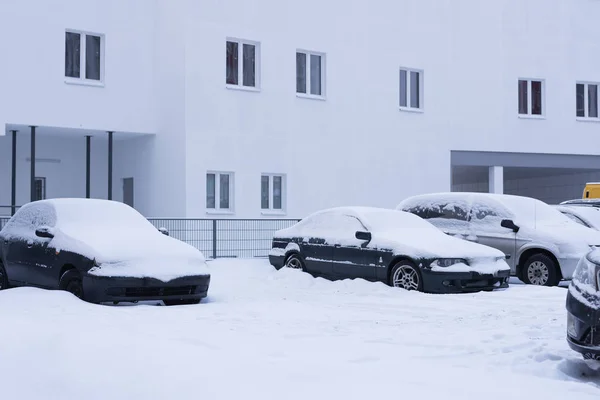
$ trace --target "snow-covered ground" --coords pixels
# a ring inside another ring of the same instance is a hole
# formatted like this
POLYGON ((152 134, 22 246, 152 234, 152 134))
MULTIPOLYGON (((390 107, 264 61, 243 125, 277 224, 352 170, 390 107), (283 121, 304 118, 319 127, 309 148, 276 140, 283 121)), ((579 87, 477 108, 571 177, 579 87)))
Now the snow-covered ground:
POLYGON ((532 287, 516 284, 504 291, 461 295, 429 295, 395 289, 361 280, 331 282, 291 270, 275 271, 265 260, 218 260, 209 263, 212 279, 208 298, 201 305, 174 307, 148 305, 126 306, 105 306, 83 303, 68 293, 24 288, 0 292, 0 397, 8 399, 167 399, 185 398, 236 399, 364 399, 387 398, 416 399, 598 399, 600 395, 600 372, 568 348, 565 339, 565 289, 532 287))

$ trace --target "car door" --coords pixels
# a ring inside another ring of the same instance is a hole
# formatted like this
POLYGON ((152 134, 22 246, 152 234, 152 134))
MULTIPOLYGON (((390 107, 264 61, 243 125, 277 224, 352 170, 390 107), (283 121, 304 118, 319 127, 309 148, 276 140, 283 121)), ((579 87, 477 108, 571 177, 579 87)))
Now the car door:
POLYGON ((56 251, 51 244, 51 238, 36 238, 35 240, 31 240, 26 243, 26 256, 24 259, 25 274, 27 278, 27 283, 31 285, 48 288, 57 286, 57 277, 60 271, 56 271, 57 266, 56 263, 58 257, 56 251))
POLYGON ((348 278, 352 279, 359 278, 370 280, 376 279, 376 265, 371 265, 369 261, 378 250, 368 246, 368 242, 356 238, 356 232, 366 232, 367 229, 357 217, 350 215, 339 215, 336 219, 336 230, 335 237, 331 239, 334 241, 332 269, 335 277, 343 279, 348 278))
POLYGON ((498 249, 504 253, 513 273, 516 273, 515 258, 517 234, 513 230, 503 227, 501 224, 503 219, 511 219, 512 215, 506 208, 499 203, 491 199, 487 199, 484 201, 474 200, 472 203, 469 220, 470 240, 477 243, 498 249))
POLYGON ((319 233, 315 231, 313 235, 299 238, 300 253, 304 259, 306 271, 315 276, 330 277, 332 274, 333 245, 327 242, 324 237, 318 237, 319 233))
POLYGON ((27 248, 26 243, 27 239, 14 237, 10 235, 5 235, 2 239, 2 244, 3 248, 2 253, 4 257, 6 273, 9 279, 12 284, 21 285, 25 284, 27 281, 26 273, 27 269, 26 265, 27 248))

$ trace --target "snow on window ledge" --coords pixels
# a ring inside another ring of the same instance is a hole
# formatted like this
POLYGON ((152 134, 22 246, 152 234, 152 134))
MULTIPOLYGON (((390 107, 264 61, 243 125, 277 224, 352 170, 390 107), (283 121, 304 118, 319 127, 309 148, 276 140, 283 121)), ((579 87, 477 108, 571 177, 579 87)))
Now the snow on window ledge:
POLYGON ((261 215, 268 216, 286 216, 287 214, 285 211, 281 210, 262 210, 261 213, 261 215))
POLYGON ((525 114, 518 114, 518 118, 523 119, 530 119, 541 120, 545 120, 547 116, 543 115, 539 115, 525 114))
POLYGON ((261 90, 260 88, 247 86, 240 85, 226 84, 226 88, 228 89, 235 90, 251 92, 260 92, 261 90))
POLYGON ((79 85, 83 86, 100 87, 105 87, 105 86, 104 82, 100 81, 94 80, 75 78, 66 78, 65 81, 66 84, 79 85))
POLYGON ((206 212, 206 214, 211 215, 233 215, 236 213, 232 210, 222 209, 207 209, 206 212))
POLYGON ((576 120, 580 122, 589 122, 596 123, 600 122, 600 118, 586 117, 577 117, 576 120))
POLYGON ((405 112, 420 113, 424 113, 424 109, 422 108, 404 107, 400 106, 402 107, 399 107, 399 110, 405 112))
POLYGON ((296 93, 296 97, 304 99, 318 100, 322 101, 326 101, 326 97, 324 96, 318 95, 314 95, 302 93, 296 93))

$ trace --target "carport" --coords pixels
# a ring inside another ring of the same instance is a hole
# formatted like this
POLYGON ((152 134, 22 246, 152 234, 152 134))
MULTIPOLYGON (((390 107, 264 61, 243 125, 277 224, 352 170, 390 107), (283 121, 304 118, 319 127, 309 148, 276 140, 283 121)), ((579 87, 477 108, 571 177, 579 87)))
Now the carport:
POLYGON ((451 180, 452 191, 468 191, 513 194, 536 198, 550 204, 556 204, 567 199, 581 198, 584 187, 587 182, 600 181, 600 156, 590 155, 550 154, 497 152, 451 151, 451 180))

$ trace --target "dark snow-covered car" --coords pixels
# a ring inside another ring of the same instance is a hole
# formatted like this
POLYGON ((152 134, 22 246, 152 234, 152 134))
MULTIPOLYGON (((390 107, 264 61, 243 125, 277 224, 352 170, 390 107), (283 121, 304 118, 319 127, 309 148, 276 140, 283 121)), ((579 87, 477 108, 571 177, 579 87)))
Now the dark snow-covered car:
POLYGON ((378 208, 358 207, 342 207, 320 211, 305 218, 290 228, 277 231, 274 236, 269 257, 271 264, 278 269, 285 267, 302 270, 311 274, 329 279, 361 278, 372 281, 380 281, 395 287, 434 293, 444 293, 489 290, 508 287, 510 269, 502 252, 489 247, 460 240, 444 234, 425 220, 406 212, 378 208))
POLYGON ((196 248, 162 233, 134 209, 120 202, 94 199, 53 199, 28 203, 19 209, 0 232, 0 290, 13 286, 32 286, 41 288, 66 290, 86 301, 94 303, 111 302, 132 302, 148 300, 162 300, 167 305, 199 303, 207 294, 210 282, 210 277, 203 254, 196 248))
POLYGON ((425 219, 447 234, 498 249, 505 254, 513 274, 527 284, 546 286, 557 286, 561 280, 570 280, 580 259, 593 248, 600 245, 600 232, 578 224, 552 206, 533 198, 511 195, 483 193, 454 192, 450 193, 434 193, 415 196, 403 200, 396 209, 410 212, 425 219))
POLYGON ((580 260, 569 286, 566 303, 567 313, 567 340, 570 347, 574 350, 582 354, 585 359, 591 359, 600 360, 600 250, 593 250, 580 260))

